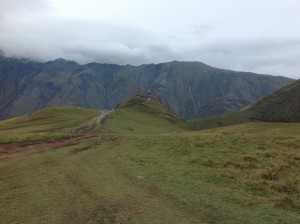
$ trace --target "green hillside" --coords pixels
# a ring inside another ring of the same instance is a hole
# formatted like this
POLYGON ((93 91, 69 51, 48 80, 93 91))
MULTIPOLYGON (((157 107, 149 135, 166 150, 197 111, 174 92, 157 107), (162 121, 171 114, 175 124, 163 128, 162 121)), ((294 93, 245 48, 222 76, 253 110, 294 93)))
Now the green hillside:
POLYGON ((236 224, 245 223, 249 224, 264 223, 276 224, 287 223, 300 223, 300 181, 299 177, 300 163, 300 124, 251 123, 203 131, 190 131, 184 122, 176 115, 170 112, 159 102, 140 97, 134 97, 120 104, 114 112, 104 112, 75 108, 51 108, 26 116, 1 122, 0 140, 9 132, 15 132, 21 135, 43 133, 47 134, 66 133, 73 134, 73 138, 64 138, 33 142, 27 141, 5 144, 0 144, 0 220, 4 223, 102 223, 106 224, 125 223, 143 224, 148 223, 178 224, 213 223, 236 224), (86 127, 94 124, 92 136, 86 127), (77 129, 82 129, 79 137, 75 137, 77 129))
POLYGON ((290 85, 282 88, 275 92, 268 95, 262 99, 252 104, 239 112, 235 112, 213 117, 201 119, 191 120, 188 122, 190 126, 197 130, 213 128, 231 125, 244 123, 251 122, 300 122, 300 79, 290 85))
POLYGON ((155 134, 173 132, 178 132, 186 130, 190 127, 179 117, 173 113, 168 110, 164 105, 157 101, 152 100, 148 101, 147 98, 137 96, 123 102, 116 108, 117 112, 113 113, 107 123, 102 130, 112 133, 135 134, 155 134))
POLYGON ((247 111, 251 112, 251 119, 259 121, 278 122, 300 122, 300 79, 290 85, 282 88, 267 96, 261 100, 255 103, 248 108, 247 111))
POLYGON ((194 130, 201 130, 215 128, 233 125, 247 123, 251 122, 251 113, 246 111, 237 111, 239 112, 234 112, 218 116, 211 117, 200 119, 191 120, 187 121, 188 125, 194 130))
POLYGON ((82 123, 87 120, 100 114, 101 112, 96 110, 90 109, 71 107, 51 107, 33 113, 18 117, 6 120, 0 121, 0 143, 14 142, 31 141, 36 141, 49 139, 54 138, 61 138, 68 137, 73 135, 72 131, 71 131, 73 127, 82 123))

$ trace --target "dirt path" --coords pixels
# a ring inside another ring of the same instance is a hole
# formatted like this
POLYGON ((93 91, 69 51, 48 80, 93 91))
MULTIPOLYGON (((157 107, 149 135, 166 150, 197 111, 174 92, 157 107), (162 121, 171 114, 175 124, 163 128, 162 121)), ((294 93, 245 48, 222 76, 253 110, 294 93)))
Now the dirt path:
POLYGON ((81 135, 83 136, 78 136, 69 138, 59 139, 53 139, 40 142, 24 142, 18 143, 0 144, 0 162, 3 161, 10 160, 10 159, 23 157, 31 154, 36 153, 44 152, 62 147, 74 145, 81 143, 81 142, 97 138, 98 135, 81 135))
POLYGON ((97 129, 103 125, 105 120, 109 114, 115 111, 113 110, 103 110, 100 116, 95 117, 88 121, 76 127, 72 131, 75 133, 79 133, 82 135, 68 138, 56 139, 52 139, 44 141, 32 142, 11 143, 5 144, 0 144, 0 162, 3 161, 10 160, 10 159, 23 157, 35 153, 44 152, 62 147, 74 145, 81 143, 81 142, 97 138, 98 134, 97 129))
POLYGON ((103 110, 99 116, 95 117, 88 121, 83 123, 76 127, 74 127, 72 131, 76 133, 90 133, 90 134, 98 132, 97 131, 97 129, 103 125, 108 115, 114 112, 114 110, 103 110))

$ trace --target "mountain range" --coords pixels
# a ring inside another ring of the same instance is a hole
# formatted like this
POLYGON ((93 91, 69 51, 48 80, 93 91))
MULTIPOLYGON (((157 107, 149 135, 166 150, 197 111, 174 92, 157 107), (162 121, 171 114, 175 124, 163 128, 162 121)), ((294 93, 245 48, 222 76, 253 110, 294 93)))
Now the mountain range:
POLYGON ((66 105, 100 109, 112 108, 125 99, 133 96, 139 87, 144 94, 150 89, 153 96, 160 97, 163 103, 177 114, 186 119, 201 118, 237 111, 278 89, 295 81, 287 77, 264 75, 246 72, 239 72, 215 68, 199 62, 181 62, 175 61, 167 63, 142 65, 138 66, 91 63, 82 65, 75 62, 62 59, 42 63, 25 59, 9 58, 1 58, 0 63, 0 120, 32 112, 50 106, 61 106, 66 105))

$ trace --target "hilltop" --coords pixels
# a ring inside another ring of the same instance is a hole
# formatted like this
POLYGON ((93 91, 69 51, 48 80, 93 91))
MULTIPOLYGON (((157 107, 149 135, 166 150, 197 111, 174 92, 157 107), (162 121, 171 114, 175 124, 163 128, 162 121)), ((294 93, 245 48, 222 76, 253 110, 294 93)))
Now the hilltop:
POLYGON ((38 152, 43 152, 48 150, 70 145, 80 144, 89 140, 97 138, 101 134, 144 135, 149 135, 177 133, 183 132, 189 129, 189 126, 177 115, 167 109, 160 101, 153 98, 139 96, 135 96, 121 103, 114 109, 101 111, 92 109, 73 107, 50 107, 29 114, 14 118, 0 121, 0 161, 5 160, 16 154, 26 155, 38 152), (34 147, 30 147, 33 143, 34 147))
POLYGON ((203 119, 189 121, 190 125, 197 129, 202 129, 225 126, 230 125, 243 123, 250 122, 300 122, 300 80, 297 81, 274 92, 268 95, 262 99, 244 108, 240 111, 219 116, 203 119))
POLYGON ((189 129, 188 125, 177 115, 169 110, 160 102, 147 97, 135 96, 123 102, 116 107, 117 112, 113 113, 104 128, 104 130, 111 132, 118 133, 124 133, 131 134, 129 133, 140 134, 154 134, 176 132, 184 131, 189 129))
POLYGON ((103 133, 114 133, 143 134, 172 132, 183 131, 189 128, 187 124, 177 115, 166 108, 160 101, 146 97, 140 96, 135 96, 124 101, 112 110, 108 111, 103 111, 91 109, 67 106, 65 107, 50 107, 25 115, 18 117, 0 121, 0 135, 2 136, 0 143, 39 141, 51 139, 67 138, 76 135, 81 135, 100 132, 103 133), (109 121, 103 128, 103 125, 108 119, 109 121))
POLYGON ((239 72, 215 68, 199 62, 182 62, 176 61, 158 64, 150 64, 138 66, 93 63, 80 65, 75 62, 62 59, 41 63, 23 59, 5 58, 0 60, 0 119, 10 118, 32 112, 50 106, 63 106, 67 105, 98 109, 111 108, 132 96, 138 87, 143 91, 150 89, 155 96, 160 96, 163 103, 171 110, 185 119, 199 118, 217 115, 238 110, 252 103, 273 91, 294 81, 288 78, 276 76, 262 75, 246 72, 239 72))

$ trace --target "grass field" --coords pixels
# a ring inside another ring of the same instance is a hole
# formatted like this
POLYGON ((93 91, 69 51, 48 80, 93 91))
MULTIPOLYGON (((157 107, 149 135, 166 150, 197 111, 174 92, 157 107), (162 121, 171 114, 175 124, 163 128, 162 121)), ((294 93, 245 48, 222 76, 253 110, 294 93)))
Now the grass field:
POLYGON ((64 147, 46 152, 0 162, 0 189, 1 193, 0 208, 0 220, 4 223, 162 223, 278 223, 300 223, 300 191, 300 124, 251 123, 203 131, 188 131, 183 124, 174 122, 163 114, 153 113, 161 109, 154 104, 126 107, 110 115, 97 138, 88 140, 75 145, 64 147))

